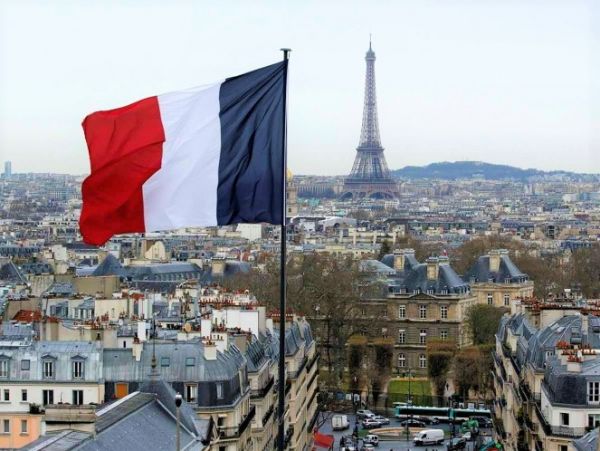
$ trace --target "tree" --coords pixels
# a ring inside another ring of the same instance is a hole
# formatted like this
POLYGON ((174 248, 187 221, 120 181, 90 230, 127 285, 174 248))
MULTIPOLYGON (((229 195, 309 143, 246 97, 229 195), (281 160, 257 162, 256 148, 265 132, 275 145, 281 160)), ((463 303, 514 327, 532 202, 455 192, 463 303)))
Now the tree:
POLYGON ((496 307, 492 305, 482 304, 478 304, 470 307, 466 312, 466 316, 465 321, 471 335, 472 339, 474 345, 490 344, 495 342, 495 335, 500 324, 500 320, 504 313, 504 309, 496 307))
POLYGON ((391 249, 390 245, 388 241, 389 240, 384 240, 381 244, 378 256, 377 255, 377 260, 382 260, 384 256, 390 253, 391 249))
POLYGON ((486 379, 489 369, 487 366, 485 357, 478 346, 472 346, 460 350, 455 357, 454 362, 453 370, 455 386, 459 395, 464 399, 468 399, 470 390, 479 391, 483 386, 482 382, 486 379))
POLYGON ((451 369, 456 348, 454 343, 441 340, 436 340, 427 342, 427 360, 428 376, 435 386, 436 396, 443 398, 448 375, 451 369))

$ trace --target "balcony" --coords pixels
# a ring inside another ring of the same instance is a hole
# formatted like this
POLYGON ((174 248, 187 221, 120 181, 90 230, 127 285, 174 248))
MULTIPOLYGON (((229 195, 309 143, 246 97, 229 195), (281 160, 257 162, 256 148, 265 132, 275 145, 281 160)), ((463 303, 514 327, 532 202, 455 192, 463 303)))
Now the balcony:
POLYGON ((308 362, 307 367, 307 372, 310 372, 312 368, 318 359, 319 358, 319 354, 315 353, 314 357, 308 362))
POLYGON ((261 389, 256 390, 252 390, 250 396, 251 399, 264 398, 269 392, 272 388, 274 385, 274 377, 272 377, 268 383, 261 389))
POLYGON ((249 411, 240 424, 236 427, 221 427, 218 429, 219 437, 226 440, 229 439, 237 439, 245 432, 256 413, 255 406, 251 406, 249 411))
POLYGON ((54 404, 45 406, 45 421, 48 423, 53 423, 57 422, 64 423, 92 423, 96 421, 96 417, 95 412, 97 408, 93 405, 81 405, 59 404, 54 404))
POLYGON ((582 436, 587 433, 587 429, 583 427, 558 426, 549 424, 546 419, 542 412, 540 407, 537 402, 534 403, 535 409, 537 415, 538 421, 546 436, 553 436, 571 438, 577 438, 582 436))
POLYGON ((273 413, 275 409, 274 405, 271 405, 271 406, 265 414, 263 415, 262 422, 263 427, 269 420, 273 413))

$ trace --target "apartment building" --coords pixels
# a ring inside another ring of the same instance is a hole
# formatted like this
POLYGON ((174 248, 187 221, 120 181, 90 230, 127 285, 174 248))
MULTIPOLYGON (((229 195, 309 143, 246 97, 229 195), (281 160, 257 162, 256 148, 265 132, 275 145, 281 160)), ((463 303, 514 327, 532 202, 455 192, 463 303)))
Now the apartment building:
POLYGON ((514 263, 510 258, 508 251, 504 249, 491 250, 488 254, 479 257, 475 263, 464 276, 464 280, 468 282, 472 292, 477 298, 477 303, 492 305, 509 309, 514 313, 514 304, 517 299, 530 298, 534 293, 534 283, 514 263))
POLYGON ((102 368, 102 351, 95 343, 76 341, 60 342, 34 341, 23 335, 6 335, 6 327, 0 341, 0 448, 20 448, 36 440, 40 435, 57 428, 55 418, 46 413, 60 404, 66 408, 76 408, 90 403, 101 404, 104 399, 104 384, 102 368))
POLYGON ((571 451, 575 449, 575 441, 600 424, 600 359, 597 353, 600 348, 600 318, 591 315, 577 314, 564 316, 547 327, 538 330, 530 324, 525 314, 518 314, 503 319, 496 337, 496 349, 494 354, 496 403, 495 410, 497 417, 501 419, 506 448, 510 450, 525 450, 571 451))

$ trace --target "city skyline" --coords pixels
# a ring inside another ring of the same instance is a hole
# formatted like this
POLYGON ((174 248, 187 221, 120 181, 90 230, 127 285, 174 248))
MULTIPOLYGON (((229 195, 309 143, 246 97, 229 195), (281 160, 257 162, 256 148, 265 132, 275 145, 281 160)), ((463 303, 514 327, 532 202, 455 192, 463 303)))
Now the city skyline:
POLYGON ((171 7, 152 2, 143 10, 133 2, 80 6, 74 1, 51 6, 41 2, 4 2, 0 8, 0 59, 4 68, 0 84, 0 160, 12 160, 15 172, 56 172, 82 174, 90 170, 80 123, 85 115, 97 110, 117 107, 148 96, 210 82, 278 61, 280 46, 291 46, 289 121, 289 166, 293 173, 341 176, 350 172, 360 133, 364 71, 363 67, 370 31, 378 58, 377 71, 381 137, 390 169, 441 161, 474 160, 530 168, 600 173, 598 118, 598 57, 597 4, 584 0, 572 2, 483 2, 410 2, 374 6, 366 2, 355 2, 350 9, 337 2, 322 5, 315 21, 312 5, 276 5, 267 1, 251 8, 235 2, 222 6, 178 2, 171 7), (133 37, 129 25, 135 20, 140 22, 133 37))

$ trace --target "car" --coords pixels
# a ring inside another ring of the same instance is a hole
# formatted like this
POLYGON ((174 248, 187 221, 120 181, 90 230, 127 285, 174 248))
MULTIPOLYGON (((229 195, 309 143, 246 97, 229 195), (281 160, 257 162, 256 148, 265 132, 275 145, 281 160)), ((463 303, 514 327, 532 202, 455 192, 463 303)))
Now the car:
POLYGON ((379 444, 379 438, 377 435, 373 434, 369 434, 364 437, 363 438, 363 444, 368 444, 376 446, 379 444))
POLYGON ((407 427, 405 426, 414 427, 425 427, 425 423, 424 423, 421 421, 413 419, 409 419, 401 422, 400 421, 400 426, 407 427))
POLYGON ((364 409, 361 409, 357 410, 356 414, 359 419, 371 418, 376 415, 375 414, 369 410, 364 409))
POLYGON ((380 415, 377 415, 371 418, 372 419, 377 421, 381 424, 379 425, 385 425, 390 424, 390 419, 380 415))
POLYGON ((464 438, 460 437, 461 438, 455 438, 451 439, 447 445, 447 449, 448 451, 461 450, 466 449, 467 442, 464 438))
POLYGON ((414 416, 413 419, 420 421, 428 425, 431 424, 438 424, 439 422, 439 420, 438 419, 434 417, 420 416, 414 416))
POLYGON ((340 450, 343 451, 356 451, 356 447, 354 444, 354 438, 351 436, 345 436, 340 439, 340 450))
POLYGON ((471 419, 469 420, 474 420, 478 422, 480 428, 490 428, 494 425, 491 419, 486 417, 480 416, 474 416, 469 418, 471 419))
POLYGON ((473 435, 470 431, 465 433, 462 436, 463 439, 468 442, 474 440, 474 433, 473 435))
POLYGON ((364 429, 369 429, 376 428, 380 426, 380 424, 378 421, 371 418, 367 418, 363 420, 362 425, 364 429))
POLYGON ((445 432, 441 429, 425 429, 415 434, 413 439, 413 443, 417 446, 428 445, 439 445, 444 442, 445 432))

